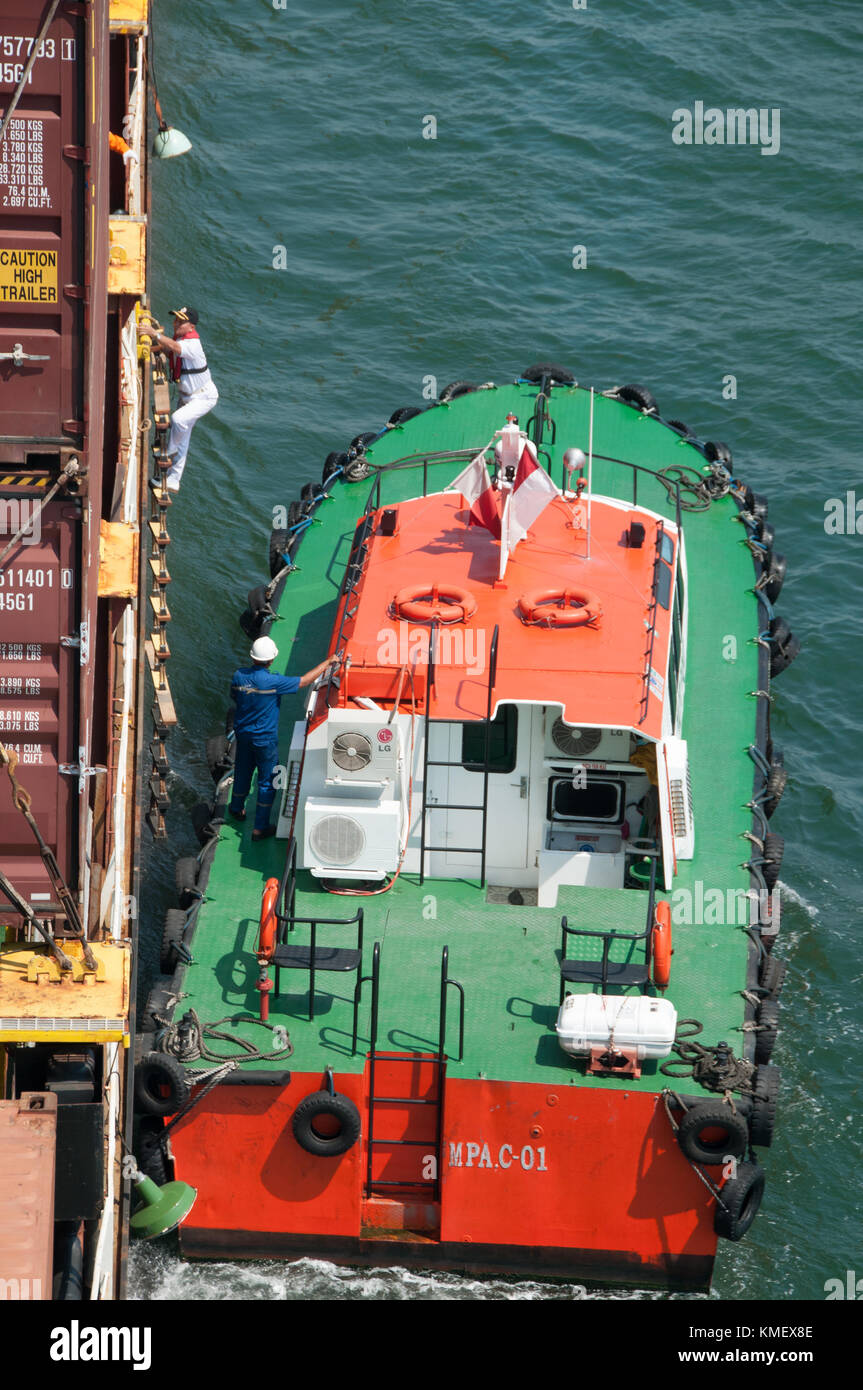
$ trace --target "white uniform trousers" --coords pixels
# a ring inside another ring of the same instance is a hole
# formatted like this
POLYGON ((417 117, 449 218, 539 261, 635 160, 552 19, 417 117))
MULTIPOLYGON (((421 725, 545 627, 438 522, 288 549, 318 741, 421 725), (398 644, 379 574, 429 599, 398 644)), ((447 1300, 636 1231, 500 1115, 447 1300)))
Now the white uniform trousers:
POLYGON ((208 385, 187 396, 180 396, 181 403, 172 415, 171 426, 167 453, 173 458, 172 465, 167 474, 167 486, 169 490, 178 491, 187 456, 192 430, 196 421, 213 409, 219 398, 215 385, 208 385))

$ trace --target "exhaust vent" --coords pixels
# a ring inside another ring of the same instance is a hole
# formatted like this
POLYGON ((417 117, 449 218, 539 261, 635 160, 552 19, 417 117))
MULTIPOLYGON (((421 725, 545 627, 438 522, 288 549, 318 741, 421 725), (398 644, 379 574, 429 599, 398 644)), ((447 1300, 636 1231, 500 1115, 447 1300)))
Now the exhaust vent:
POLYGON ((309 840, 310 847, 317 858, 324 863, 339 867, 352 865, 362 855, 366 845, 366 835, 361 825, 354 818, 344 815, 329 815, 315 823, 310 831, 309 840))
POLYGON ((355 772, 364 769, 370 764, 372 757, 372 748, 370 740, 362 733, 352 731, 339 734, 333 741, 331 747, 332 761, 343 771, 355 772))
POLYGON ((567 725, 561 717, 554 722, 551 734, 554 745, 567 758, 587 757, 597 749, 602 739, 603 733, 602 729, 592 729, 580 730, 567 725))

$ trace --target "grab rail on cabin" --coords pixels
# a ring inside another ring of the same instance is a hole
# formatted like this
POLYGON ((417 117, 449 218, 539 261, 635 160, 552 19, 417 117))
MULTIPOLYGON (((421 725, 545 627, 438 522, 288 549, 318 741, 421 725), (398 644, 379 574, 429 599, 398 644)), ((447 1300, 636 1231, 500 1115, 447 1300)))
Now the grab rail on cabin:
POLYGON ((459 994, 459 1045, 458 1056, 450 1060, 462 1061, 464 1053, 465 1014, 465 992, 462 984, 448 975, 449 950, 446 945, 442 948, 441 965, 441 980, 439 1022, 439 1036, 438 1057, 441 1063, 448 1059, 446 1051, 447 1001, 447 988, 456 988, 459 994))

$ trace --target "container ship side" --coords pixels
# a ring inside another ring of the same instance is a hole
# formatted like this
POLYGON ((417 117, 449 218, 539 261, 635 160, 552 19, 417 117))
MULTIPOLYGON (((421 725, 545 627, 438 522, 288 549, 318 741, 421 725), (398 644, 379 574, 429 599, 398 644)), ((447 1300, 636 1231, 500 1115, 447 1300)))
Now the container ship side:
POLYGON ((146 561, 140 541, 146 486, 147 421, 151 411, 149 367, 137 346, 136 322, 146 298, 148 189, 146 72, 148 0, 78 4, 41 0, 9 0, 0 17, 0 711, 0 1163, 0 1287, 11 1298, 110 1298, 123 1296, 125 1206, 130 1186, 122 1161, 127 1129, 127 1063, 134 1008, 137 855, 146 682, 146 561), (134 157, 112 152, 109 135, 121 136, 134 157))

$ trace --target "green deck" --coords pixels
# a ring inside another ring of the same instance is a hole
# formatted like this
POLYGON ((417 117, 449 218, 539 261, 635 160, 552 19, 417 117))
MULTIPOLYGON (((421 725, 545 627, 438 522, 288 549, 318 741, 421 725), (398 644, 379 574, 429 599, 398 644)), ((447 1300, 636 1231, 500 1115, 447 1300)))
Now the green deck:
MULTIPOLYGON (((309 874, 298 875, 297 915, 349 918, 361 903, 365 913, 365 973, 370 970, 373 941, 382 944, 379 1048, 434 1051, 437 1043, 441 948, 448 944, 450 973, 466 990, 465 1059, 448 1065, 449 1075, 527 1081, 550 1078, 576 1085, 621 1084, 589 1078, 560 1051, 553 1029, 558 1003, 560 918, 566 912, 572 925, 641 931, 648 899, 644 892, 588 888, 562 888, 557 909, 491 904, 476 882, 425 880, 404 873, 384 895, 349 899, 323 893, 309 874)), ((753 568, 733 499, 725 498, 705 512, 685 513, 690 623, 683 735, 688 741, 695 821, 696 858, 679 866, 674 889, 747 890, 748 828, 753 766, 746 750, 755 737, 758 603, 753 594, 753 568), (737 640, 736 660, 727 659, 729 637, 737 640)), ((284 842, 251 843, 251 814, 244 826, 223 826, 196 928, 180 1011, 193 1006, 203 1022, 258 1008, 255 951, 263 881, 283 870, 284 842)), ((372 482, 345 484, 337 481, 294 557, 300 568, 287 582, 275 635, 280 648, 279 669, 300 673, 325 656, 350 541, 372 482)), ((681 1018, 694 1017, 703 1022, 705 1043, 725 1039, 741 1053, 748 937, 740 925, 675 925, 670 995, 681 1018)), ((280 995, 270 994, 270 1022, 287 1026, 295 1050, 289 1065, 299 1071, 361 1071, 368 1045, 370 986, 365 986, 356 1056, 350 1048, 353 975, 319 974, 314 1023, 308 1023, 307 975, 282 971, 280 995)), ((469 395, 418 416, 376 443, 367 458, 376 466, 419 452, 482 446, 513 409, 524 424, 532 412, 536 387, 514 386, 469 395)), ((654 469, 682 463, 703 469, 703 456, 660 423, 619 402, 596 396, 594 450, 654 469)), ((549 407, 557 429, 551 472, 559 482, 563 449, 587 442, 588 391, 555 387, 549 407)), ((630 499, 632 486, 630 470, 594 461, 594 491, 630 499)), ((407 469, 386 475, 381 500, 386 505, 422 492, 422 470, 407 469)), ((673 518, 674 512, 664 489, 640 475, 638 501, 673 518)), ((282 755, 286 758, 292 723, 304 713, 300 696, 282 701, 282 755)), ((667 1080, 649 1063, 640 1080, 625 1083, 632 1089, 659 1090, 667 1080)), ((463 465, 429 468, 430 491, 445 486, 463 465)), ((457 996, 451 989, 447 1052, 457 1051, 457 996)), ((320 936, 325 943, 352 945, 354 929, 329 929, 320 936)), ((261 1045, 261 1028, 240 1025, 242 1034, 261 1045)))

